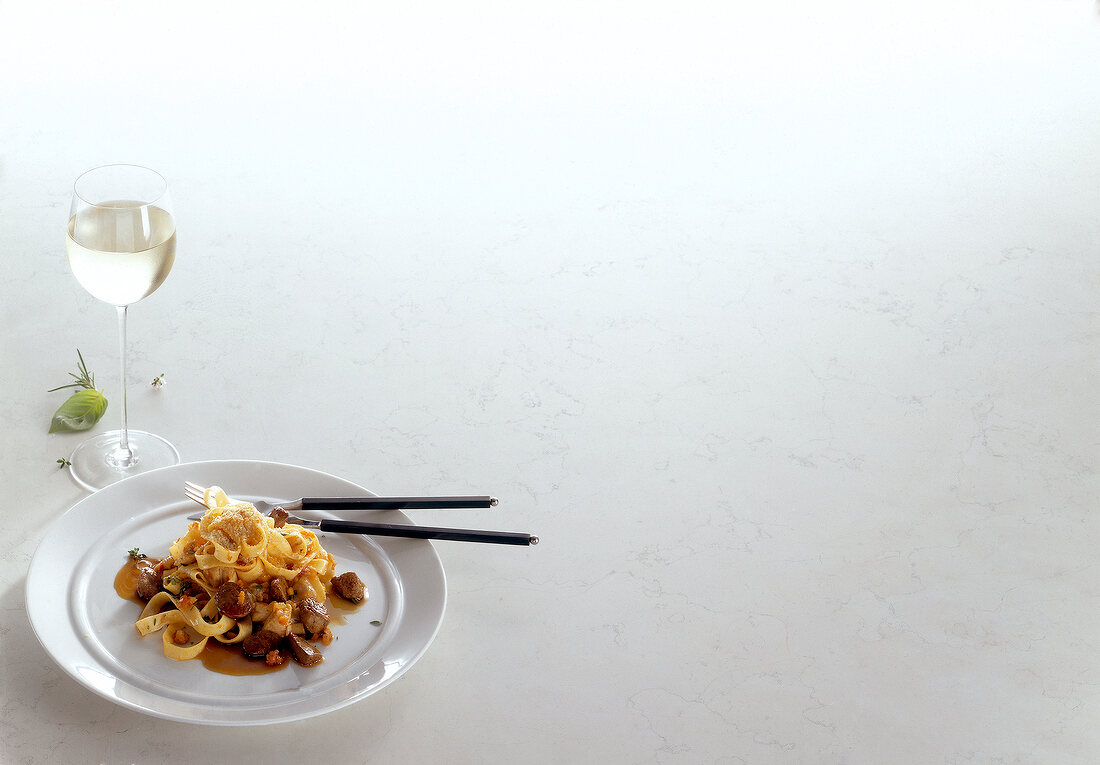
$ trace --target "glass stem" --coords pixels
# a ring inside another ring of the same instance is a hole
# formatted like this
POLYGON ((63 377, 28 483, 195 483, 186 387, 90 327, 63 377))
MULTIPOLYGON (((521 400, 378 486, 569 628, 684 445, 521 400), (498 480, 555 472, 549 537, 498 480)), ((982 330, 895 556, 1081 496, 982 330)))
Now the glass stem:
POLYGON ((117 306, 119 332, 120 370, 120 406, 121 420, 119 445, 114 454, 108 457, 108 462, 118 469, 126 469, 132 466, 135 461, 133 452, 129 444, 127 414, 127 362, 127 343, 126 330, 127 306, 117 306))

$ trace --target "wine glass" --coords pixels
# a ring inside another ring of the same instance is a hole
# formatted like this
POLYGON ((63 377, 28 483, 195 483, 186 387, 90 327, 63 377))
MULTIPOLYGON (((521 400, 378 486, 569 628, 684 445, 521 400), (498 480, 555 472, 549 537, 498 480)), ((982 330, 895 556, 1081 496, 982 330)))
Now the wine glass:
POLYGON ((130 476, 179 463, 179 453, 173 445, 159 435, 128 429, 126 395, 126 319, 128 306, 148 296, 162 284, 175 262, 176 232, 166 180, 157 172, 137 165, 117 164, 96 167, 79 176, 75 181, 67 233, 67 257, 75 278, 91 295, 117 308, 120 352, 121 428, 95 435, 79 445, 70 458, 72 475, 79 484, 93 491, 130 476))

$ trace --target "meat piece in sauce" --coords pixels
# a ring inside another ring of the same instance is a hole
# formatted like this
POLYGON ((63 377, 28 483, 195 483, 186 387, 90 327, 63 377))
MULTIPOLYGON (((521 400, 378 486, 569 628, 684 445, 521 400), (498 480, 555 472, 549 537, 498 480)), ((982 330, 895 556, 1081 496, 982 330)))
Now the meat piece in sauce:
POLYGON ((265 603, 269 601, 269 597, 268 586, 266 582, 254 582, 249 585, 249 591, 251 592, 256 603, 265 603))
POLYGON ((236 582, 227 582, 219 587, 215 593, 214 599, 219 612, 233 619, 240 619, 252 613, 254 608, 254 598, 248 590, 242 589, 236 582))
POLYGON ((289 640, 290 646, 295 660, 300 664, 307 667, 314 666, 322 661, 323 657, 319 650, 298 635, 290 635, 289 640))
POLYGON ((244 640, 242 644, 242 652, 248 657, 261 659, 268 655, 271 651, 276 650, 282 638, 280 634, 270 631, 263 630, 254 633, 244 640))
POLYGON ((313 598, 306 598, 298 602, 298 618, 307 633, 316 636, 323 633, 329 622, 329 615, 325 606, 313 598))
POLYGON ((271 603, 271 613, 262 625, 262 630, 271 631, 284 636, 289 635, 293 624, 293 607, 291 603, 271 603))
POLYGON ((363 600, 365 593, 365 587, 363 583, 354 572, 345 572, 345 573, 332 579, 331 582, 333 589, 338 595, 350 601, 358 603, 363 600))
POLYGON ((269 582, 268 587, 269 596, 271 601, 286 602, 289 598, 289 586, 285 579, 280 577, 276 577, 269 582))
POLYGON ((281 507, 275 507, 269 515, 274 519, 274 528, 280 528, 285 525, 289 517, 289 512, 281 507))
POLYGON ((142 600, 150 600, 161 588, 161 574, 154 567, 148 566, 140 566, 139 573, 136 589, 136 593, 142 600))

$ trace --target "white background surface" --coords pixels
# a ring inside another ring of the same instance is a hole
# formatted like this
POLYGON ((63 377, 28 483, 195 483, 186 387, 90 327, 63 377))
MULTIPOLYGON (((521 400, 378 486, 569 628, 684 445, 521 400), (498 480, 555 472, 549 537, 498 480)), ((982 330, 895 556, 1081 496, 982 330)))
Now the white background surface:
POLYGON ((0 760, 11 763, 204 761, 722 763, 1094 763, 1100 759, 1100 571, 1097 567, 1097 318, 1100 181, 1100 18, 1092 2, 726 3, 71 4, 0 1, 0 370, 6 402, 1 457, 5 501, 0 589, 3 695, 0 760), (78 346, 113 402, 98 430, 117 427, 115 312, 85 294, 69 273, 62 243, 72 180, 91 165, 133 161, 159 168, 171 181, 179 229, 177 265, 163 288, 131 310, 131 425, 170 436, 187 460, 251 457, 321 468, 384 493, 496 493, 499 510, 425 514, 423 522, 533 531, 543 542, 532 550, 439 543, 451 599, 437 642, 406 677, 376 696, 311 722, 239 732, 160 722, 105 703, 64 676, 28 632, 23 605, 26 567, 46 526, 83 494, 55 464, 81 437, 45 433, 78 346))

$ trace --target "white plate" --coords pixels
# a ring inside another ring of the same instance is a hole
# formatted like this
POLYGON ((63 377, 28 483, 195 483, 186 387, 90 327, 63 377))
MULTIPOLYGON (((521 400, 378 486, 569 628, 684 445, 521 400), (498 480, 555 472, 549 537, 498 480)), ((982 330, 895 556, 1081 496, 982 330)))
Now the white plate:
MULTIPOLYGON (((212 461, 176 465, 142 474, 107 487, 78 502, 51 526, 31 561, 26 584, 27 611, 37 637, 54 660, 76 680, 99 695, 123 706, 166 719, 213 725, 269 724, 302 719, 344 707, 386 686, 410 668, 432 643, 442 621, 446 599, 445 575, 438 555, 427 540, 330 534, 322 534, 322 545, 337 559, 337 573, 354 570, 368 587, 369 601, 332 629, 336 640, 322 649, 325 661, 309 669, 293 663, 276 673, 233 677, 208 670, 198 661, 177 662, 164 656, 159 635, 140 638, 134 626, 139 610, 135 603, 118 597, 112 583, 130 548, 137 547, 150 556, 166 555, 169 545, 186 531, 188 514, 201 510, 183 495, 184 480, 222 487, 232 496, 250 500, 296 499, 301 496, 371 494, 366 489, 334 476, 301 467, 258 461, 212 461)), ((409 518, 396 510, 371 516, 385 522, 407 522, 409 518)))

